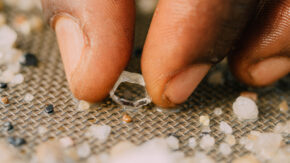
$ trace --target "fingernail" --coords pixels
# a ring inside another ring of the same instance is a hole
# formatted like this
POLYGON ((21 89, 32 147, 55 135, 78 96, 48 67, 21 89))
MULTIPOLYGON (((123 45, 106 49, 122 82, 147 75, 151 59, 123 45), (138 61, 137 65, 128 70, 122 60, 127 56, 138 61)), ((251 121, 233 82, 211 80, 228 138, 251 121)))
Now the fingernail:
POLYGON ((252 78, 255 82, 256 83, 261 86, 270 84, 274 82, 280 78, 286 75, 290 72, 290 59, 286 57, 274 57, 276 58, 271 58, 261 61, 254 65, 249 68, 249 71, 252 78))
POLYGON ((188 68, 181 72, 168 82, 165 89, 164 94, 165 98, 171 102, 175 104, 179 104, 182 103, 187 100, 187 99, 198 85, 207 73, 209 70, 211 66, 210 65, 202 64, 197 64, 188 68))
POLYGON ((55 29, 57 37, 59 47, 64 65, 67 78, 70 83, 70 79, 73 72, 76 68, 81 59, 82 51, 84 47, 84 38, 82 30, 81 30, 79 25, 72 19, 68 17, 60 17, 62 18, 58 18, 55 24, 55 29))

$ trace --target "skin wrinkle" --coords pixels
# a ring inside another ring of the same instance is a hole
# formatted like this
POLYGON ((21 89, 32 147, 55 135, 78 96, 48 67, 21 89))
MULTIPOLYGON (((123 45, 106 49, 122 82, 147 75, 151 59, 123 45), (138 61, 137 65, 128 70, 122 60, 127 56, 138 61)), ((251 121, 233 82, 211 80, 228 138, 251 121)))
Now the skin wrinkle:
POLYGON ((151 26, 149 30, 142 57, 142 71, 146 82, 148 83, 146 87, 154 102, 161 106, 162 102, 162 95, 167 86, 167 83, 186 68, 198 63, 203 63, 210 64, 215 63, 223 58, 230 50, 236 41, 236 37, 239 36, 249 21, 248 15, 252 15, 256 6, 257 0, 240 0, 236 1, 228 0, 218 0, 211 3, 207 3, 201 0, 186 0, 182 1, 166 0, 160 0, 158 4, 158 14, 154 14, 151 26), (179 3, 183 3, 187 4, 186 9, 182 10, 183 4, 175 5, 179 3), (188 10, 188 6, 197 4, 190 8, 195 11, 188 10))
MULTIPOLYGON (((288 60, 290 63, 290 50, 289 45, 290 39, 289 35, 290 31, 290 13, 290 0, 282 0, 272 1, 268 0, 260 3, 257 9, 257 14, 246 31, 245 32, 246 35, 241 42, 240 46, 237 50, 235 55, 230 56, 230 60, 232 71, 238 79, 248 84, 256 86, 263 86, 267 84, 262 81, 255 81, 255 79, 252 75, 252 67, 259 64, 259 63, 272 58, 276 59, 281 58, 288 60)), ((268 82, 275 82, 271 78, 272 76, 270 72, 268 82)), ((282 69, 276 68, 286 73, 286 69, 282 69)), ((285 67, 287 65, 276 65, 285 67)), ((281 76, 283 74, 281 71, 281 76)), ((290 72, 290 68, 288 72, 290 72)))

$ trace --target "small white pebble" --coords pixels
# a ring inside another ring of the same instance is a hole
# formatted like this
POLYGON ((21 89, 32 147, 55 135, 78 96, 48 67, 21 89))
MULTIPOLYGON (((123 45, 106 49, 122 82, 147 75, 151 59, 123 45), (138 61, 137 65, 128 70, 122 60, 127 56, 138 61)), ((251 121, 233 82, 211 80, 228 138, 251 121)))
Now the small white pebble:
POLYGON ((80 145, 77 147, 77 153, 80 158, 85 158, 89 156, 91 152, 91 151, 90 147, 88 143, 84 143, 80 145))
POLYGON ((209 126, 210 120, 209 121, 209 116, 207 115, 203 115, 199 117, 199 121, 201 125, 205 126, 209 126))
POLYGON ((28 93, 26 95, 25 93, 24 100, 26 102, 31 102, 34 98, 34 96, 32 94, 28 93))
POLYGON ((226 135, 225 140, 225 142, 231 146, 235 145, 236 144, 236 140, 234 136, 235 135, 226 135))
POLYGON ((215 140, 212 136, 208 135, 204 135, 206 136, 203 136, 200 142, 200 147, 205 150, 211 149, 214 145, 215 144, 215 140))
POLYGON ((15 75, 10 83, 13 85, 21 84, 24 80, 24 76, 22 74, 19 74, 15 75))
POLYGON ((111 127, 107 125, 101 125, 97 126, 90 126, 88 130, 89 137, 90 136, 91 136, 98 139, 99 141, 104 142, 106 141, 108 137, 111 132, 111 127))
POLYGON ((188 141, 188 146, 192 149, 194 149, 195 148, 197 143, 196 144, 196 139, 193 137, 191 137, 188 141))
POLYGON ((60 139, 59 140, 59 141, 62 147, 66 148, 72 146, 74 144, 73 140, 69 137, 64 137, 60 139))
POLYGON ((253 120, 257 119, 258 115, 258 108, 256 104, 252 99, 245 97, 239 96, 233 104, 233 110, 236 116, 241 120, 253 120))
POLYGON ((46 127, 40 126, 38 128, 38 132, 40 135, 44 135, 48 130, 46 127))
POLYGON ((80 99, 78 106, 78 110, 80 111, 84 111, 89 109, 91 105, 91 103, 81 100, 80 99))
POLYGON ((177 138, 173 136, 168 136, 170 137, 166 138, 166 142, 169 148, 173 150, 177 150, 179 147, 179 140, 177 138))
POLYGON ((214 114, 218 116, 219 116, 223 113, 222 109, 218 107, 219 108, 215 108, 214 110, 214 114))
POLYGON ((232 132, 232 127, 227 123, 223 121, 221 121, 219 127, 221 132, 225 133, 226 134, 231 134, 232 132))
POLYGON ((225 143, 221 143, 219 147, 219 152, 224 155, 226 156, 230 154, 231 154, 232 151, 230 145, 225 143))

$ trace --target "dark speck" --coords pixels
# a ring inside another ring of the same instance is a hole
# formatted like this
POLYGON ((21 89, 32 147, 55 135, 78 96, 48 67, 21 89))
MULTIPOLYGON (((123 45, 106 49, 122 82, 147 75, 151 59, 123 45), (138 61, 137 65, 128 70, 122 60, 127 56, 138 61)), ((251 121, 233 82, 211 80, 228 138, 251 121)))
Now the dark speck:
POLYGON ((45 112, 49 114, 53 113, 54 111, 54 106, 52 104, 48 104, 45 109, 45 112))
POLYGON ((24 56, 24 60, 21 64, 25 66, 37 66, 38 64, 38 60, 34 54, 30 53, 26 53, 24 56))
POLYGON ((21 138, 16 138, 15 141, 15 145, 13 146, 17 146, 17 147, 22 145, 26 144, 26 143, 25 139, 21 138))
POLYGON ((26 144, 26 143, 25 139, 21 138, 12 137, 8 137, 8 143, 9 143, 14 146, 17 147, 21 146, 22 145, 26 144))
POLYGON ((12 130, 14 128, 11 122, 5 122, 4 125, 5 130, 8 131, 12 130))
POLYGON ((0 88, 4 89, 7 88, 7 83, 0 83, 0 88))

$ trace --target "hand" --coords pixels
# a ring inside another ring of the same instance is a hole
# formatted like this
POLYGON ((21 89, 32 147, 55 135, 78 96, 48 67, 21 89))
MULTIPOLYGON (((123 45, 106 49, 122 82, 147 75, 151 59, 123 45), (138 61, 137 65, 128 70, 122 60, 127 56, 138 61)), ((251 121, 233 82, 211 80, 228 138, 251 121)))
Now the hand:
MULTIPOLYGON (((230 67, 237 78, 247 84, 255 86, 264 86, 272 83, 290 72, 290 0, 192 0, 159 0, 149 31, 142 54, 142 72, 146 82, 146 87, 155 104, 165 107, 170 107, 183 102, 188 98, 212 66, 224 57, 229 56, 230 67)), ((77 98, 93 102, 103 100, 108 94, 129 60, 133 45, 135 13, 135 5, 133 0, 42 0, 45 15, 55 29, 70 89, 77 98)))

